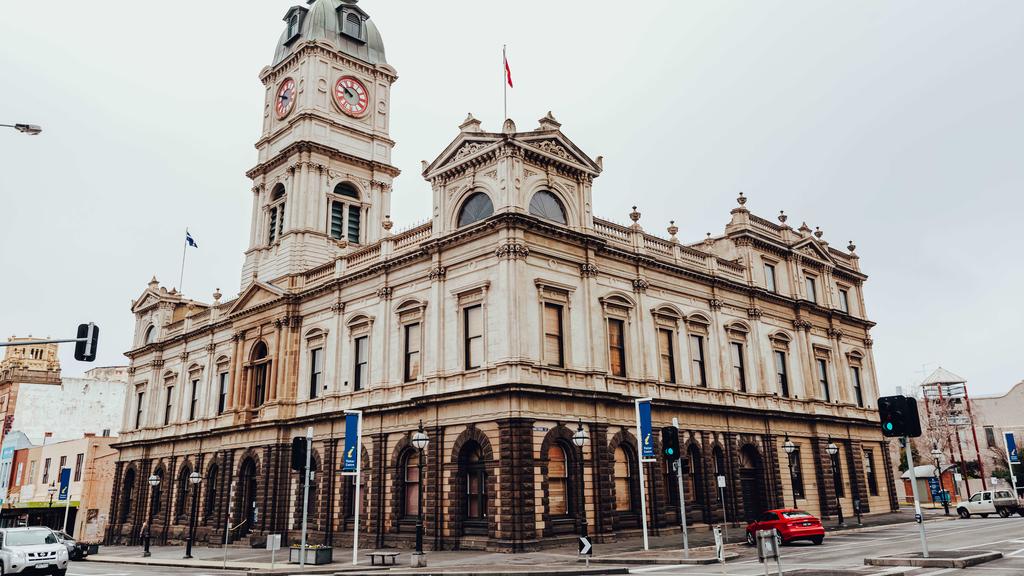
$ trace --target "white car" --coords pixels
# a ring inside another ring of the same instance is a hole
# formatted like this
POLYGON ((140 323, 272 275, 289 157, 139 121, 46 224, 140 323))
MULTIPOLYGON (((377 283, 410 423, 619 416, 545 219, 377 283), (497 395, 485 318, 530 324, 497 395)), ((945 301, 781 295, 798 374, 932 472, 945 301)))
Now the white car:
POLYGON ((15 574, 48 574, 52 576, 66 576, 69 558, 68 550, 51 529, 44 527, 24 527, 22 528, 8 528, 0 529, 0 575, 15 574))
POLYGON ((1014 513, 1024 516, 1024 507, 1014 494, 1008 490, 989 490, 973 494, 968 500, 960 503, 957 508, 957 512, 960 517, 966 519, 976 514, 984 518, 996 513, 1005 518, 1014 513))

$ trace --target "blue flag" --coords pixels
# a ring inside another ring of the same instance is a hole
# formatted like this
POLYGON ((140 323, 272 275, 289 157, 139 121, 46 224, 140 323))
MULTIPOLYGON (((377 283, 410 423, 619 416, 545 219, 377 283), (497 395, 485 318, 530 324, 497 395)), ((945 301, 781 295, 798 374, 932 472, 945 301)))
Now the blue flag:
POLYGON ((189 231, 187 229, 186 232, 186 241, 187 245, 192 247, 199 248, 198 244, 191 235, 189 231))
POLYGON ((343 472, 356 472, 358 465, 358 461, 357 457, 359 438, 359 427, 361 414, 357 413, 348 413, 345 415, 346 421, 343 460, 343 472))
POLYGON ((1021 460, 1019 452, 1017 448, 1014 436, 1012 432, 1004 432, 1004 438, 1008 455, 1008 459, 1011 464, 1019 464, 1021 460))
POLYGON ((638 410, 641 447, 641 459, 651 459, 655 458, 654 444, 652 436, 651 405, 650 400, 638 401, 638 410))
POLYGON ((65 501, 69 499, 69 491, 71 476, 71 468, 64 467, 60 470, 58 500, 61 501, 65 501))

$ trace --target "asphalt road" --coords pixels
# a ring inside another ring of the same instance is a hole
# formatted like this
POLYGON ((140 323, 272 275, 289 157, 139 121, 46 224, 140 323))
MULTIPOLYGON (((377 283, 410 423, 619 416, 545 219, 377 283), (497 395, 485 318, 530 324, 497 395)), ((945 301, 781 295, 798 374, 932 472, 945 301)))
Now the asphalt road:
POLYGON ((87 562, 72 562, 67 572, 67 576, 173 576, 188 574, 192 576, 216 576, 219 571, 212 571, 206 572, 192 568, 146 566, 122 564, 96 563, 91 564, 87 562))
MULTIPOLYGON (((963 570, 922 569, 920 576, 946 574, 954 575, 1019 576, 1024 573, 1024 518, 1014 517, 1006 519, 991 517, 987 519, 976 518, 925 523, 930 550, 979 549, 1001 551, 1004 555, 1003 559, 963 570)), ((864 568, 863 557, 920 551, 918 528, 913 522, 866 531, 829 535, 822 546, 801 543, 785 546, 781 549, 783 570, 808 569, 864 568)), ((764 574, 764 567, 758 562, 754 548, 741 547, 741 559, 726 564, 724 572, 719 566, 660 566, 638 567, 631 570, 632 574, 649 574, 653 576, 758 576, 764 574)), ((878 573, 887 569, 879 567, 878 573)))

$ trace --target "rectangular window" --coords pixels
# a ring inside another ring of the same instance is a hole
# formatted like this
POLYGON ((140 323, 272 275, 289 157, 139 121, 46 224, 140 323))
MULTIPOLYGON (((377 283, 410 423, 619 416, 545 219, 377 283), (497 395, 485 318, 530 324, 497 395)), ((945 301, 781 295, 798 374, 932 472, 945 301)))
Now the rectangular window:
POLYGON ((477 305, 464 308, 464 365, 467 370, 481 367, 484 359, 483 326, 483 311, 482 306, 477 305))
POLYGON ((405 382, 410 382, 415 381, 419 378, 421 365, 420 358, 421 327, 420 323, 413 323, 404 326, 404 364, 403 373, 405 382))
POLYGON ((104 437, 109 437, 110 435, 111 429, 103 429, 102 432, 101 436, 104 437))
POLYGON ((743 343, 731 342, 731 347, 732 365, 735 383, 739 391, 746 392, 745 368, 744 364, 743 343))
POLYGON ((188 420, 190 421, 194 420, 197 414, 198 396, 199 380, 192 380, 190 393, 189 416, 188 420))
POLYGON ((807 300, 817 303, 818 299, 817 300, 816 279, 812 276, 806 276, 805 278, 806 290, 807 294, 806 295, 807 300))
POLYGON ((785 351, 775 350, 774 354, 777 388, 779 394, 784 397, 789 397, 789 388, 787 368, 786 355, 785 351))
POLYGON ((76 455, 76 461, 74 471, 74 481, 77 482, 81 481, 82 477, 82 470, 84 462, 84 453, 80 453, 76 455))
POLYGON ((268 243, 273 243, 277 236, 278 215, 278 211, 277 207, 275 207, 270 209, 269 218, 268 243))
POLYGON ((30 461, 29 471, 29 475, 27 481, 27 483, 31 484, 35 484, 36 461, 32 460, 34 461, 30 461))
POLYGON ((695 385, 704 387, 708 386, 706 374, 704 346, 704 340, 702 335, 690 335, 691 344, 692 364, 693 373, 692 376, 695 385))
POLYGON ((860 367, 856 366, 851 367, 853 389, 856 403, 858 407, 864 407, 862 388, 860 367))
POLYGON ((360 206, 350 205, 348 213, 348 241, 354 244, 358 244, 360 240, 360 230, 361 210, 360 206))
POLYGON ((16 484, 20 485, 23 484, 23 462, 19 462, 17 466, 16 475, 16 484))
POLYGON ((42 482, 44 484, 48 484, 49 482, 51 463, 51 458, 46 458, 43 465, 42 482))
POLYGON ((174 386, 166 386, 166 400, 165 404, 164 425, 168 425, 171 420, 171 415, 173 404, 173 394, 174 386))
POLYGON ((317 348, 310 350, 310 365, 309 396, 310 399, 316 399, 318 396, 323 384, 323 348, 317 348))
POLYGON ((796 447, 790 457, 790 462, 792 486, 794 495, 794 498, 805 498, 804 486, 802 474, 800 448, 796 447))
POLYGON ((612 376, 626 377, 626 363, 624 337, 624 321, 619 319, 608 319, 608 328, 609 363, 612 376))
POLYGON ((62 469, 66 467, 67 461, 67 456, 65 455, 60 457, 59 464, 59 469, 62 469))
POLYGON ((659 342, 659 353, 660 359, 662 380, 671 383, 676 383, 673 338, 673 330, 663 328, 658 330, 659 342))
POLYGON ((844 289, 839 289, 839 299, 840 309, 844 312, 849 313, 849 297, 848 290, 844 289))
POLYGON ((985 430, 986 443, 988 448, 997 448, 994 429, 992 426, 985 426, 984 430, 985 430))
POLYGON ((547 365, 560 367, 564 366, 563 322, 563 306, 556 304, 544 303, 544 360, 547 365))
POLYGON ((225 412, 227 403, 228 393, 228 383, 229 372, 222 372, 219 374, 218 395, 218 404, 217 413, 222 414, 225 412))
POLYGON ((771 264, 765 264, 764 266, 766 289, 771 292, 777 292, 775 270, 775 266, 771 264))
POLYGON ((864 464, 868 487, 870 495, 875 496, 879 495, 877 480, 875 469, 873 450, 864 450, 865 460, 864 464))
POLYGON ((818 375, 819 387, 821 396, 820 397, 827 402, 831 401, 828 377, 828 364, 826 360, 818 357, 816 360, 818 375))
POLYGON ((340 240, 343 238, 344 228, 344 205, 342 202, 332 201, 331 204, 330 229, 330 236, 336 240, 340 240))
POLYGON ((141 391, 137 393, 137 407, 135 421, 135 428, 137 429, 141 428, 143 412, 144 402, 144 395, 145 393, 141 391))
POLYGON ((362 390, 368 382, 368 336, 362 336, 355 339, 354 344, 354 391, 362 390))

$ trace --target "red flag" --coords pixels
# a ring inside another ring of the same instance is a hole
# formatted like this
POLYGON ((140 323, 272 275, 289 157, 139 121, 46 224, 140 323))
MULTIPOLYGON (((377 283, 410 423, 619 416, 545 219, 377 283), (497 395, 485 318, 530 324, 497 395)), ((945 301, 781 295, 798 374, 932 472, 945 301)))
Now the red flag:
POLYGON ((509 87, 513 87, 513 83, 510 69, 507 57, 503 53, 505 71, 506 75, 506 79, 509 87))

